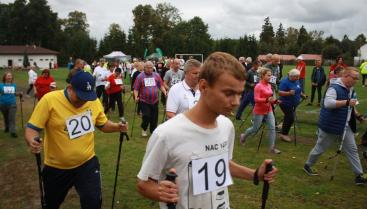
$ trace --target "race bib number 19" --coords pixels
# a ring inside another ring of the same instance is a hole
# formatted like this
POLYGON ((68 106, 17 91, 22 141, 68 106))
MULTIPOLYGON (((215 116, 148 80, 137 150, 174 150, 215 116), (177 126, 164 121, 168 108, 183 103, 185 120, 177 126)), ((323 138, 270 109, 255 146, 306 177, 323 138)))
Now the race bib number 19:
POLYGON ((74 116, 66 120, 66 124, 69 136, 70 139, 74 139, 78 137, 82 136, 95 130, 94 127, 93 122, 91 117, 91 113, 88 111, 84 113, 76 116, 74 116))
POLYGON ((202 159, 192 160, 192 167, 193 189, 193 194, 196 195, 200 194, 214 191, 220 188, 222 188, 232 184, 232 180, 229 169, 228 153, 223 153, 223 154, 207 158, 202 159))

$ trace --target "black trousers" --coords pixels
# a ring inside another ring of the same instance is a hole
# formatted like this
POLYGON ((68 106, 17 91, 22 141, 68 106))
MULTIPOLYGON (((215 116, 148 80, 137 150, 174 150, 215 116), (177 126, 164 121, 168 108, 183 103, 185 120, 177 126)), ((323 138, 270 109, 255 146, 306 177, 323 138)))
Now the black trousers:
POLYGON ((123 117, 124 115, 124 109, 122 101, 122 97, 121 92, 116 92, 118 93, 109 94, 109 103, 108 107, 105 111, 105 113, 107 113, 109 109, 114 107, 115 105, 115 101, 117 104, 119 113, 119 117, 123 117))
POLYGON ((295 117, 294 110, 295 112, 295 108, 292 106, 281 104, 279 105, 281 109, 284 114, 283 123, 282 127, 281 134, 286 135, 288 135, 290 129, 294 122, 295 117))
POLYGON ((82 209, 101 209, 102 202, 101 183, 100 170, 100 166, 97 157, 94 157, 89 160, 80 166, 76 168, 72 169, 60 169, 52 167, 46 165, 43 169, 42 173, 44 185, 46 206, 47 209, 58 209, 64 200, 70 188, 74 186, 76 190, 80 197, 80 203, 82 209))
POLYGON ((96 93, 98 98, 100 98, 102 95, 102 103, 105 110, 108 109, 108 95, 106 94, 105 87, 104 85, 99 85, 101 86, 97 86, 96 89, 96 93))
POLYGON ((29 95, 29 94, 33 89, 33 84, 29 84, 29 88, 27 90, 26 94, 29 95))
POLYGON ((365 81, 367 77, 367 74, 362 74, 362 85, 365 85, 365 81))
POLYGON ((317 89, 318 99, 318 103, 322 102, 321 101, 322 91, 322 86, 312 86, 311 93, 311 98, 310 102, 313 103, 314 98, 316 89, 317 89))
POLYGON ((150 132, 153 133, 153 132, 157 126, 158 122, 158 102, 154 104, 149 104, 144 102, 140 102, 142 114, 142 122, 141 127, 145 132, 147 129, 149 125, 150 132))

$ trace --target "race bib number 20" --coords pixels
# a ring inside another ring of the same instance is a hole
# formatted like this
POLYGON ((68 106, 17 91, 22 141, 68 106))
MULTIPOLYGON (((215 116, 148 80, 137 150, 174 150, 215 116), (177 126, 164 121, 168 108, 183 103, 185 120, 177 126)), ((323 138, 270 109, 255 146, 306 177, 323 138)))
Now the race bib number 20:
POLYGON ((66 124, 69 136, 70 139, 74 139, 78 137, 82 136, 95 130, 94 127, 93 122, 91 117, 91 113, 88 111, 84 113, 79 115, 74 116, 66 120, 66 124))
POLYGON ((232 184, 232 180, 229 169, 228 153, 223 153, 223 154, 207 158, 202 159, 192 160, 192 167, 193 189, 193 194, 196 195, 200 194, 214 191, 220 188, 222 188, 232 184))

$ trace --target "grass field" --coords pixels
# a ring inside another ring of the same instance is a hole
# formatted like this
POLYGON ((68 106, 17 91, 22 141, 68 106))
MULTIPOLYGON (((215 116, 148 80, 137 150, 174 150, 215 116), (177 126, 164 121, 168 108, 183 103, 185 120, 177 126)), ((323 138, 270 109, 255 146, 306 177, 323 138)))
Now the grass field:
MULTIPOLYGON (((250 126, 249 119, 239 131, 240 121, 234 121, 236 129, 236 140, 234 152, 234 161, 252 167, 257 167, 264 158, 273 158, 280 171, 276 182, 270 186, 267 208, 280 209, 367 209, 367 186, 358 187, 354 185, 354 176, 344 155, 340 159, 334 181, 330 181, 331 168, 325 171, 324 167, 328 157, 332 156, 337 149, 336 145, 322 156, 319 162, 315 167, 320 171, 320 177, 309 177, 303 172, 302 167, 316 139, 315 134, 319 113, 319 108, 315 106, 306 106, 306 101, 299 106, 297 113, 298 121, 297 136, 298 140, 297 147, 292 143, 286 143, 276 139, 277 146, 283 152, 279 155, 268 154, 267 143, 267 134, 264 134, 264 139, 259 152, 257 154, 257 145, 261 134, 249 139, 245 146, 240 146, 238 142, 239 133, 250 126)), ((35 158, 29 151, 25 144, 21 124, 20 106, 18 104, 17 120, 19 137, 15 139, 4 133, 2 115, 0 125, 0 209, 32 209, 40 208, 39 199, 38 181, 35 158)), ((134 105, 131 99, 125 108, 125 116, 130 125, 130 132, 134 125, 134 137, 129 142, 124 141, 116 197, 119 203, 115 204, 115 208, 128 209, 143 209, 158 208, 158 204, 142 198, 136 191, 136 176, 140 168, 148 138, 141 137, 141 131, 140 126, 141 118, 136 117, 135 124, 131 124, 133 120, 134 105)), ((103 208, 110 208, 111 204, 116 161, 119 141, 117 133, 106 134, 96 130, 96 152, 101 164, 103 195, 103 208)), ((261 204, 262 185, 255 186, 249 181, 235 180, 234 185, 230 186, 231 209, 242 209, 247 208, 251 209, 260 208, 261 204)), ((61 208, 68 209, 80 208, 78 195, 72 189, 61 208)), ((367 111, 367 96, 366 89, 362 88, 359 81, 357 87, 360 103, 358 109, 363 113, 367 111)), ((59 89, 65 87, 65 79, 68 71, 64 69, 50 72, 55 78, 59 89)), ((27 72, 14 72, 16 82, 19 89, 25 91, 27 84, 27 72)), ((33 107, 33 98, 25 98, 23 106, 24 123, 30 117, 33 107)), ((366 129, 366 124, 358 125, 359 134, 363 134, 366 129)), ((110 114, 110 119, 117 121, 117 112, 110 114)), ((278 107, 276 114, 277 118, 281 119, 283 115, 278 107)), ((310 94, 309 80, 307 80, 306 93, 310 94)), ((159 120, 161 123, 163 112, 160 108, 159 120)), ((249 108, 243 113, 243 119, 248 114, 249 108)), ((309 77, 312 68, 308 66, 307 71, 309 77)), ((285 66, 285 72, 292 67, 285 66)), ((129 92, 124 98, 126 100, 130 96, 129 92)), ((366 165, 364 161, 362 163, 366 170, 366 165)), ((1 77, 4 71, 0 71, 1 77)), ((359 136, 356 143, 359 143, 359 136)), ((330 160, 330 164, 335 162, 330 160)))

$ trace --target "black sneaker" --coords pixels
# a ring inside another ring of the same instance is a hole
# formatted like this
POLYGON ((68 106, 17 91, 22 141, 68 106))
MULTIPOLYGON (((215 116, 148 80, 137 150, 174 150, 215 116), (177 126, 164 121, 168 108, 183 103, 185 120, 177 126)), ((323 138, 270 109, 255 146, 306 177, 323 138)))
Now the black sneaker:
POLYGON ((355 184, 358 185, 364 185, 367 181, 367 174, 361 174, 357 176, 356 176, 355 180, 355 184))
POLYGON ((11 137, 16 138, 19 136, 15 133, 11 133, 11 137))
POLYGON ((308 103, 307 106, 312 106, 312 103, 308 103))
POLYGON ((304 171, 310 176, 317 176, 319 175, 316 169, 312 169, 311 167, 306 164, 305 164, 303 168, 304 171))

